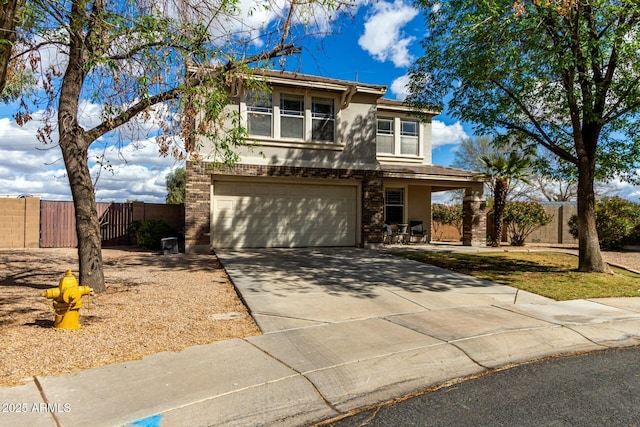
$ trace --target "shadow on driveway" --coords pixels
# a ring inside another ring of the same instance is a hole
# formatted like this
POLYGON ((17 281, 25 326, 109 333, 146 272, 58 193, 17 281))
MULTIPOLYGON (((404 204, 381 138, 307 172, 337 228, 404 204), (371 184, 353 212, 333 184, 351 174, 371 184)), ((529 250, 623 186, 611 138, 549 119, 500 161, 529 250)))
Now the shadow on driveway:
POLYGON ((423 263, 372 250, 353 248, 314 248, 274 249, 220 250, 216 252, 235 284, 243 291, 285 294, 323 291, 333 295, 346 294, 359 298, 374 298, 378 296, 377 290, 382 286, 397 288, 411 292, 445 292, 455 289, 497 286, 493 283, 423 263))

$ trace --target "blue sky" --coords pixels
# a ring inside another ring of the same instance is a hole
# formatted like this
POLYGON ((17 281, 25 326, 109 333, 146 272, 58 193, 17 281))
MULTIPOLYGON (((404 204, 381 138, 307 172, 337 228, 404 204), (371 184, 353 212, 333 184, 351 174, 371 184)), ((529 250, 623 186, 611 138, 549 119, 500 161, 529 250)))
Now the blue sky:
MULTIPOLYGON (((302 54, 286 59, 285 69, 313 75, 388 86, 386 98, 403 99, 406 94, 404 84, 409 66, 422 54, 420 43, 424 33, 422 14, 408 1, 397 0, 361 4, 353 18, 342 16, 338 19, 324 21, 319 25, 330 34, 319 37, 304 38, 302 54)), ((20 129, 12 118, 15 105, 0 105, 0 196, 28 194, 37 195, 46 200, 71 200, 68 184, 59 148, 40 144, 35 137, 39 123, 35 120, 20 129)), ((89 156, 93 158, 104 153, 112 169, 101 173, 96 185, 96 199, 103 202, 131 200, 162 203, 166 194, 165 177, 168 172, 182 165, 173 159, 160 157, 152 140, 133 135, 121 150, 111 149, 109 136, 95 143, 89 156)), ((433 120, 433 164, 449 166, 455 150, 461 138, 473 136, 473 127, 449 117, 446 110, 433 120)), ((84 122, 89 127, 98 107, 86 102, 84 122)), ((626 193, 640 195, 634 187, 621 184, 626 193)), ((259 14, 253 14, 246 20, 257 22, 265 18, 259 14)), ((95 164, 92 169, 94 175, 98 173, 99 167, 95 164)), ((241 0, 245 6, 254 0, 241 0)))
MULTIPOLYGON (((389 2, 380 1, 369 5, 361 5, 353 18, 343 15, 337 19, 320 24, 328 35, 303 38, 303 52, 286 60, 284 68, 312 75, 384 85, 389 88, 386 98, 403 99, 405 95, 402 80, 411 64, 421 53, 419 42, 423 33, 422 16, 410 3, 401 1, 389 2)), ((71 200, 68 184, 59 148, 55 145, 44 146, 35 139, 36 131, 40 124, 37 119, 20 128, 11 117, 17 105, 0 105, 0 196, 37 195, 46 200, 71 200)), ((94 144, 89 159, 99 156, 105 150, 111 169, 101 171, 96 186, 97 201, 110 201, 139 200, 147 202, 163 202, 166 194, 165 177, 168 172, 181 165, 173 159, 160 157, 152 140, 132 138, 121 151, 108 148, 110 138, 106 137, 94 144)), ((470 135, 471 129, 442 114, 434 122, 433 139, 434 143, 433 160, 435 164, 448 165, 452 158, 452 152, 460 138, 470 135)), ((83 125, 89 127, 98 107, 87 102, 83 125)), ((96 176, 100 167, 93 165, 92 172, 96 176)), ((263 18, 254 15, 247 19, 258 21, 263 18)), ((242 0, 246 5, 251 0, 242 0)))

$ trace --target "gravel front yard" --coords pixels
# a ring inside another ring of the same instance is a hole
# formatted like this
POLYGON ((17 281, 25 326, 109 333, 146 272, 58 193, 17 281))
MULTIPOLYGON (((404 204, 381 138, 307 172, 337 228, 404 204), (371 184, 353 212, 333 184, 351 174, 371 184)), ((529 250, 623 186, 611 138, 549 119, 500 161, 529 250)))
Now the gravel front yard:
POLYGON ((78 277, 76 249, 0 249, 0 386, 16 385, 33 376, 62 374, 97 366, 141 358, 146 355, 164 351, 180 351, 190 346, 210 343, 219 340, 256 335, 260 332, 237 295, 224 270, 214 255, 180 254, 163 256, 155 253, 107 249, 103 250, 107 292, 83 297, 83 306, 80 311, 81 331, 53 330, 54 313, 50 301, 40 296, 41 290, 56 286, 68 268, 78 277))

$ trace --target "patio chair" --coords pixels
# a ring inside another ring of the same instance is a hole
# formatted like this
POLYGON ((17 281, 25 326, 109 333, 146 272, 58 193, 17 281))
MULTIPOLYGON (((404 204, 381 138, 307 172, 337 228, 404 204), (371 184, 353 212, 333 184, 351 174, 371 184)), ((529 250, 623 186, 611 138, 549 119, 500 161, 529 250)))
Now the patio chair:
POLYGON ((422 221, 410 221, 410 242, 414 242, 414 237, 418 239, 418 242, 426 243, 427 234, 425 232, 422 221))
POLYGON ((387 224, 384 224, 384 229, 383 244, 392 244, 394 239, 395 238, 396 238, 396 242, 398 236, 397 231, 392 229, 391 225, 387 224))

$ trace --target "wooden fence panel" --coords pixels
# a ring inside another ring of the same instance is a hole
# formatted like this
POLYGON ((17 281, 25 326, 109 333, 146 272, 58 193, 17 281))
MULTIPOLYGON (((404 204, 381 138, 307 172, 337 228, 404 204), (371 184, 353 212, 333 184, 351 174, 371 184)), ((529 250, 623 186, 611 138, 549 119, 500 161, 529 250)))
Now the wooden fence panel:
POLYGON ((72 202, 46 201, 41 201, 41 214, 40 247, 46 248, 61 247, 73 247, 77 246, 77 242, 74 211, 72 202))
MULTIPOLYGON (((40 201, 40 247, 44 248, 63 247, 77 247, 76 223, 73 202, 63 201, 40 201)), ((97 203, 97 211, 100 218, 107 211, 111 203, 97 203)))

